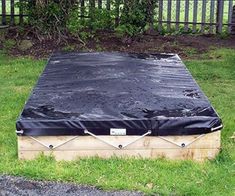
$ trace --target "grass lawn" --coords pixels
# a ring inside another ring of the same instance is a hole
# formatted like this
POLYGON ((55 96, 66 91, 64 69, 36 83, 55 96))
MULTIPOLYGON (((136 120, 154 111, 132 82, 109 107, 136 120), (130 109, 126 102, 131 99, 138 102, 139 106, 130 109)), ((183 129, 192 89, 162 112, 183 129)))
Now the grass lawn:
POLYGON ((17 161, 17 145, 15 131, 15 122, 28 96, 44 66, 46 60, 35 60, 28 58, 18 58, 10 57, 0 53, 0 143, 0 174, 20 175, 35 179, 41 179, 63 181, 94 185, 106 189, 120 189, 139 190, 149 194, 172 195, 235 195, 235 149, 234 141, 230 138, 235 130, 235 50, 229 49, 212 50, 209 54, 204 54, 204 60, 189 60, 185 61, 187 66, 224 121, 224 129, 222 133, 222 150, 215 160, 202 163, 196 163, 189 161, 168 161, 163 159, 153 160, 121 159, 115 158, 104 160, 96 158, 82 159, 71 162, 57 162, 51 157, 40 157, 36 160, 30 161, 17 161))

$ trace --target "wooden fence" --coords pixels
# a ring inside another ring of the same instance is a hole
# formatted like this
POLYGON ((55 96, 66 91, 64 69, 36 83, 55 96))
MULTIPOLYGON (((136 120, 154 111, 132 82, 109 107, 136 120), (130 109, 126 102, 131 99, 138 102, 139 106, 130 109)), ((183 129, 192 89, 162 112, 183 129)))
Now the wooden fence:
POLYGON ((22 24, 23 22, 24 17, 26 17, 28 16, 23 14, 23 10, 18 6, 16 5, 22 0, 1 0, 0 9, 0 16, 1 22, 0 20, 0 25, 7 25, 22 24))
POLYGON ((234 24, 232 23, 232 19, 233 7, 235 4, 235 0, 159 0, 159 7, 158 14, 156 18, 156 22, 158 23, 158 30, 161 31, 165 27, 166 31, 179 31, 179 30, 187 32, 190 31, 194 33, 199 32, 203 33, 207 32, 212 33, 218 32, 219 33, 226 31, 231 32, 231 28, 234 24))
MULTIPOLYGON (((153 23, 152 25, 160 32, 173 32, 178 31, 198 33, 219 33, 227 31, 227 32, 231 33, 235 26, 234 22, 235 13, 233 13, 233 9, 235 5, 235 0, 157 0, 157 5, 154 11, 153 23)), ((23 22, 27 22, 27 16, 19 6, 16 6, 18 2, 26 0, 1 0, 0 11, 0 25, 7 25, 22 24, 23 22)), ((114 10, 117 15, 115 19, 117 22, 122 12, 122 4, 120 4, 120 0, 78 0, 79 7, 78 12, 81 12, 81 16, 84 16, 84 10, 89 9, 89 7, 96 7, 100 9, 114 10), (119 5, 118 7, 114 5, 119 5)))

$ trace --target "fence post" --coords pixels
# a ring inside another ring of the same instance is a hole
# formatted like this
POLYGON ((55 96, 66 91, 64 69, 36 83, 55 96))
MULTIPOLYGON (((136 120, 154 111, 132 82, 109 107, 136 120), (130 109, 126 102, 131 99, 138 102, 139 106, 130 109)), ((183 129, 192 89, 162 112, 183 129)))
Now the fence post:
POLYGON ((2 25, 6 25, 6 0, 2 0, 2 25))
POLYGON ((177 0, 176 3, 176 31, 180 30, 179 29, 180 14, 180 2, 181 4, 180 0, 177 0))
POLYGON ((211 3, 210 8, 211 6, 210 11, 210 24, 209 33, 211 33, 212 35, 214 28, 212 24, 213 22, 214 24, 214 20, 215 16, 214 18, 215 12, 215 4, 214 0, 211 0, 211 3))
POLYGON ((106 9, 110 11, 110 6, 111 8, 110 4, 110 0, 107 0, 106 5, 106 9))
POLYGON ((233 9, 233 0, 229 0, 228 13, 228 29, 227 29, 229 34, 230 32, 231 34, 231 28, 232 24, 231 26, 232 21, 233 9))
POLYGON ((159 4, 158 19, 158 31, 161 32, 162 30, 162 26, 163 12, 163 0, 159 0, 159 4))
POLYGON ((84 18, 85 14, 85 4, 84 0, 81 0, 81 6, 80 10, 82 19, 84 18))
POLYGON ((202 13, 201 24, 202 22, 201 27, 201 31, 203 34, 205 30, 205 26, 206 14, 206 6, 207 0, 203 0, 202 5, 202 13))
POLYGON ((89 0, 89 17, 93 19, 92 15, 93 17, 93 14, 96 14, 94 13, 95 9, 95 0, 89 0))
POLYGON ((223 21, 223 7, 224 3, 223 0, 217 0, 217 12, 216 16, 217 16, 216 22, 217 24, 216 33, 222 33, 223 21))
POLYGON ((120 15, 119 11, 120 12, 119 8, 120 4, 120 0, 115 0, 115 26, 117 27, 119 24, 119 13, 120 15))
POLYGON ((168 0, 167 11, 167 31, 169 32, 171 29, 171 15, 172 5, 172 1, 170 0, 168 0))
POLYGON ((98 0, 98 9, 102 9, 102 0, 98 0))
POLYGON ((231 30, 231 34, 235 35, 235 4, 233 7, 232 14, 232 18, 231 22, 232 22, 231 30))
POLYGON ((11 16, 11 22, 10 20, 11 25, 14 25, 15 23, 14 17, 15 13, 14 6, 14 0, 11 0, 10 2, 10 6, 11 10, 10 8, 11 14, 10 18, 11 16))
POLYGON ((25 0, 19 0, 20 5, 19 10, 19 23, 22 24, 23 24, 23 1, 25 0))
POLYGON ((188 31, 188 27, 189 15, 189 0, 186 0, 185 3, 185 20, 184 31, 187 32, 188 31))
POLYGON ((197 16, 198 12, 197 14, 198 8, 198 0, 194 0, 193 11, 193 33, 195 33, 197 29, 197 24, 196 26, 197 20, 197 16))
POLYGON ((153 0, 148 0, 147 3, 147 13, 148 11, 147 16, 147 21, 149 24, 149 30, 152 31, 154 30, 154 9, 157 3, 158 2, 156 2, 153 0))

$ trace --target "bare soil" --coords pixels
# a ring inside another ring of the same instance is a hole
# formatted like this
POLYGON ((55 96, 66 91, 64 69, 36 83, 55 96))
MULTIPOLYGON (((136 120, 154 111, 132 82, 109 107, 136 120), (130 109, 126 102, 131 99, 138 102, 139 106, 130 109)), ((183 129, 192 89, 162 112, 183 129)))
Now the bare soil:
POLYGON ((9 40, 13 40, 17 43, 7 51, 11 54, 16 56, 27 55, 33 56, 37 58, 48 57, 52 52, 59 51, 119 51, 124 52, 147 53, 157 53, 161 52, 168 53, 175 53, 179 54, 183 58, 198 58, 209 50, 215 48, 225 47, 228 48, 235 48, 235 36, 233 35, 222 38, 221 36, 211 35, 167 35, 167 36, 157 34, 153 35, 144 34, 137 36, 133 38, 127 37, 118 37, 115 33, 111 32, 98 32, 93 38, 88 38, 82 42, 70 36, 69 36, 63 41, 59 43, 57 39, 43 39, 39 40, 33 33, 22 33, 16 28, 11 29, 7 29, 7 33, 4 34, 4 39, 0 40, 0 48, 5 49, 4 41, 9 40), (21 50, 19 46, 22 40, 30 40, 33 46, 25 50, 21 50))

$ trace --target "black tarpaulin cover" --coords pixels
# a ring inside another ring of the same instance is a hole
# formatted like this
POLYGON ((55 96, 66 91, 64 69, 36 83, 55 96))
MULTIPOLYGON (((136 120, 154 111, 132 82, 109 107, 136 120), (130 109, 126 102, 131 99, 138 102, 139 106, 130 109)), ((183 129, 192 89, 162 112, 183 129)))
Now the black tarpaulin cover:
POLYGON ((57 53, 52 56, 47 65, 24 108, 22 113, 17 122, 16 125, 18 131, 23 130, 23 135, 39 136, 40 135, 84 135, 85 129, 97 135, 110 135, 110 128, 121 128, 126 129, 126 135, 142 135, 151 129, 153 136, 162 135, 184 135, 208 133, 215 130, 221 126, 221 121, 215 111, 178 56, 171 54, 156 54, 152 55, 142 54, 106 53, 57 53))

